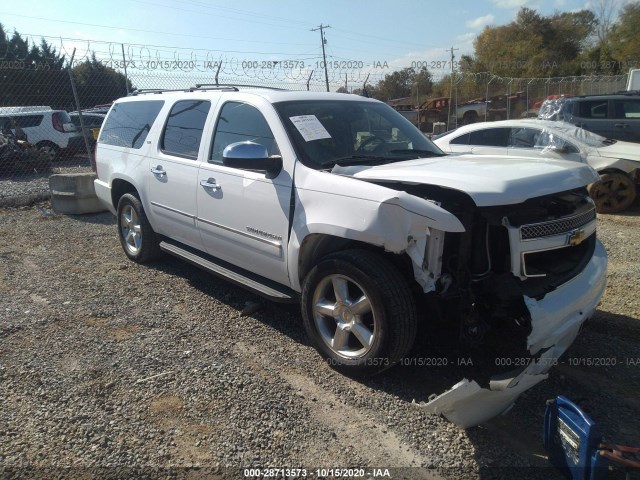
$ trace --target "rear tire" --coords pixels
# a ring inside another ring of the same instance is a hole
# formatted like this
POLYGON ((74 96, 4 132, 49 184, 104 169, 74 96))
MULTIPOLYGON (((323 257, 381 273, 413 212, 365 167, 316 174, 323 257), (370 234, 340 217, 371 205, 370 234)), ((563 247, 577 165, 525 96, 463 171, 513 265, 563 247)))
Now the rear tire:
POLYGON ((145 263, 158 257, 161 253, 158 236, 153 230, 147 218, 140 200, 134 194, 126 193, 119 199, 117 210, 117 225, 120 241, 124 251, 128 258, 138 263, 145 263))
POLYGON ((600 176, 600 180, 588 186, 589 193, 596 205, 596 209, 598 213, 618 213, 627 209, 634 202, 636 195, 636 186, 630 177, 623 173, 605 173, 600 176))
POLYGON ((409 353, 415 340, 417 325, 416 305, 407 282, 394 265, 381 255, 363 250, 348 250, 331 254, 322 259, 309 273, 303 282, 302 297, 302 313, 305 330, 312 344, 331 367, 347 375, 364 376, 379 373, 394 365, 409 353))

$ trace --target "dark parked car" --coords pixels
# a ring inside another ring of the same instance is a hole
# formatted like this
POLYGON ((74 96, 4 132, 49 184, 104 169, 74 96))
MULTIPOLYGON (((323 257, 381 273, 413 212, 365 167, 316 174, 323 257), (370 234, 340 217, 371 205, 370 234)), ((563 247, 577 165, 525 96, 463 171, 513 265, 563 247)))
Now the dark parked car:
MULTIPOLYGON (((90 149, 94 146, 96 141, 93 134, 93 129, 100 128, 107 114, 97 113, 87 113, 83 112, 82 117, 84 125, 83 133, 89 141, 90 149)), ((69 115, 73 124, 77 127, 79 132, 81 129, 79 112, 70 112, 69 115)))
POLYGON ((545 101, 540 109, 539 118, 547 120, 558 120, 568 122, 607 138, 631 142, 640 142, 640 91, 629 91, 611 94, 570 97, 565 97, 558 99, 545 101))

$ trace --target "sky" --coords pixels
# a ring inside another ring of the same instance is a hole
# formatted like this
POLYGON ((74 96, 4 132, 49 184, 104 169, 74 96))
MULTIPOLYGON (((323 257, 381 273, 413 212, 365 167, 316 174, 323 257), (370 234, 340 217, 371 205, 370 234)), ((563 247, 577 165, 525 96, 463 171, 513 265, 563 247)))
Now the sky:
POLYGON ((6 2, 0 14, 0 22, 10 34, 14 30, 37 41, 42 37, 69 57, 75 46, 77 59, 82 59, 87 51, 94 51, 104 63, 121 61, 123 44, 130 71, 178 68, 212 72, 221 61, 226 72, 246 73, 276 68, 304 72, 311 70, 322 71, 322 49, 320 32, 311 30, 325 24, 326 53, 329 64, 345 72, 352 70, 365 71, 379 76, 401 68, 426 66, 436 75, 450 71, 451 47, 456 58, 473 52, 473 40, 485 26, 506 24, 514 19, 519 8, 526 6, 546 15, 559 11, 572 11, 590 7, 595 0, 357 0, 107 0, 23 0, 19 2, 6 2))

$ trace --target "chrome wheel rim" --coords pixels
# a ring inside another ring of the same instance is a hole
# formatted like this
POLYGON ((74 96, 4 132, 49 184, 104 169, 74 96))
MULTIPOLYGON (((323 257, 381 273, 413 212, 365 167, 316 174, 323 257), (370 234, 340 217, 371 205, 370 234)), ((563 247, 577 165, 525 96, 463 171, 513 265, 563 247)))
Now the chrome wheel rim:
POLYGON ((142 235, 140 221, 138 215, 135 210, 131 205, 127 205, 122 210, 120 217, 120 230, 126 250, 132 255, 137 255, 141 249, 142 243, 142 235))
POLYGON ((56 156, 56 152, 54 148, 50 146, 44 146, 40 147, 39 152, 41 156, 42 157, 47 160, 52 161, 54 160, 56 156))
POLYGON ((335 274, 323 278, 315 289, 312 306, 314 322, 322 340, 325 344, 335 355, 347 359, 352 359, 365 356, 372 348, 377 334, 377 320, 370 301, 364 289, 348 276, 335 274))

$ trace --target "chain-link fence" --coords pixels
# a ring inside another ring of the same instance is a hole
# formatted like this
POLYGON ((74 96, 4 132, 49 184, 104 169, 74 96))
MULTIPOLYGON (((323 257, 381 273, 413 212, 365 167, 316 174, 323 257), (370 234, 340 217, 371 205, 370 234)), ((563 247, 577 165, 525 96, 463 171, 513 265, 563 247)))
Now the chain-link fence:
MULTIPOLYGON (((208 52, 186 58, 182 55, 151 55, 149 48, 142 46, 130 47, 110 44, 108 51, 85 53, 79 58, 62 50, 73 62, 41 62, 25 59, 0 59, 0 200, 12 197, 43 195, 48 191, 48 177, 52 172, 91 171, 91 158, 97 132, 111 103, 137 89, 186 89, 197 84, 224 84, 253 85, 296 90, 362 92, 368 85, 373 89, 391 70, 381 69, 379 65, 356 62, 305 60, 239 60, 220 57, 214 58, 208 52)), ((626 75, 552 78, 503 78, 486 73, 468 74, 438 70, 431 73, 432 84, 438 88, 441 101, 439 116, 450 128, 463 121, 486 121, 535 115, 536 104, 551 95, 576 95, 606 93, 622 90, 626 83, 626 75)), ((399 109, 415 113, 415 121, 425 132, 433 120, 421 116, 421 109, 433 113, 434 105, 428 105, 431 98, 423 93, 415 98, 407 98, 399 109)))

